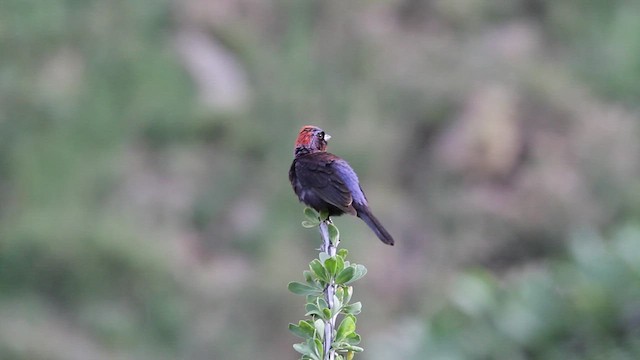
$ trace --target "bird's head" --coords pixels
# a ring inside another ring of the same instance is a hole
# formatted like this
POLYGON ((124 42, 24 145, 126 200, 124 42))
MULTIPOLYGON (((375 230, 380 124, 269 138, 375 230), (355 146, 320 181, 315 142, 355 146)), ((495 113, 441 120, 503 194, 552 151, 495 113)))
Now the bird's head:
POLYGON ((312 125, 306 125, 301 128, 295 143, 294 156, 298 156, 310 153, 321 152, 326 151, 327 143, 331 136, 327 134, 321 129, 312 125))

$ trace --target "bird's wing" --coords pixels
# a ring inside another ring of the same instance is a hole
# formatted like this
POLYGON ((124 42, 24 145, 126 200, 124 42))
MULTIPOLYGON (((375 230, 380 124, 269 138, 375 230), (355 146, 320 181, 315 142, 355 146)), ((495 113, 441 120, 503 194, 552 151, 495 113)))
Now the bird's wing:
POLYGON ((348 213, 355 214, 356 212, 352 205, 354 199, 353 192, 354 184, 358 191, 357 196, 362 193, 359 187, 357 177, 355 173, 345 161, 330 153, 315 153, 300 157, 296 160, 296 173, 298 180, 304 188, 309 189, 325 201, 335 206, 348 213))
POLYGON ((330 165, 338 177, 343 181, 344 185, 348 190, 352 198, 353 202, 360 204, 367 205, 367 201, 363 191, 362 190, 359 183, 359 180, 355 172, 348 163, 344 160, 340 158, 336 158, 334 162, 330 165))

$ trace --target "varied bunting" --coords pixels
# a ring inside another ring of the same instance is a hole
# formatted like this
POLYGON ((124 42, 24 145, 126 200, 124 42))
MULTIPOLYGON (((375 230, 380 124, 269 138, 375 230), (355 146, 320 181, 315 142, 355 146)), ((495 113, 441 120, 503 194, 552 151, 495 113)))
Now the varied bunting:
POLYGON ((383 243, 394 246, 394 239, 371 212, 366 198, 360 186, 357 175, 346 161, 333 154, 326 152, 327 142, 331 137, 322 130, 315 126, 303 126, 296 140, 294 152, 294 159, 289 172, 289 179, 299 200, 317 211, 327 211, 330 216, 337 216, 347 213, 361 218, 374 232, 383 243))

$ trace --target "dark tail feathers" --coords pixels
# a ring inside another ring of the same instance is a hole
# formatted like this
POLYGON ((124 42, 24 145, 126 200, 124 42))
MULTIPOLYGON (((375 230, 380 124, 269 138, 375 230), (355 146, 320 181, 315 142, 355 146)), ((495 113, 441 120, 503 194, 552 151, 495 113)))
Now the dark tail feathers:
POLYGON ((374 232, 381 241, 386 244, 390 245, 394 245, 394 240, 392 237, 375 216, 371 213, 367 207, 357 209, 357 216, 363 220, 374 232))

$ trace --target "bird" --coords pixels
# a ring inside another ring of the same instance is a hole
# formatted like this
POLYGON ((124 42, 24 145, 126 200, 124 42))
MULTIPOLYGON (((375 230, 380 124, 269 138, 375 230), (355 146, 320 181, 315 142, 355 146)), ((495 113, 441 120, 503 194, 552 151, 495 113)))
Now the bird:
POLYGON ((319 212, 326 211, 330 217, 345 214, 354 215, 363 220, 384 244, 394 245, 394 239, 375 216, 371 212, 367 199, 359 183, 358 177, 353 169, 345 160, 327 151, 327 141, 332 137, 320 128, 312 125, 305 125, 301 129, 295 142, 294 157, 289 173, 289 179, 295 193, 301 202, 319 212))

